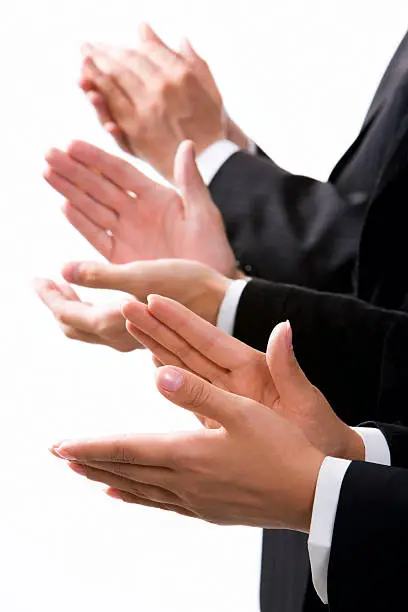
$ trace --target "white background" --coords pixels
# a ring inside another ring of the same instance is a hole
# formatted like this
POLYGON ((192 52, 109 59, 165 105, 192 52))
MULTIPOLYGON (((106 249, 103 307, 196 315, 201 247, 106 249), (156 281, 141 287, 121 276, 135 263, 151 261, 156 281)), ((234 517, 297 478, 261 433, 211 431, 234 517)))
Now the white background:
MULTIPOLYGON (((193 427, 193 420, 155 395, 149 358, 141 354, 119 355, 108 349, 84 346, 66 340, 31 290, 31 279, 39 274, 57 277, 61 264, 72 259, 94 259, 98 256, 66 223, 59 210, 60 199, 42 180, 43 154, 49 146, 64 146, 73 138, 86 139, 113 152, 117 151, 100 127, 76 85, 80 60, 79 45, 85 40, 134 44, 137 24, 146 19, 173 45, 186 33, 213 68, 232 116, 282 166, 323 179, 355 135, 376 85, 408 23, 407 0, 310 0, 216 0, 103 0, 17 0, 2 3, 0 18, 1 95, 0 100, 1 311, 0 336, 1 375, 0 429, 0 609, 9 612, 62 612, 121 609, 154 612, 255 611, 258 607, 260 532, 243 528, 221 528, 122 504, 106 497, 97 486, 74 475, 46 451, 49 444, 64 437, 193 427)), ((95 293, 91 299, 108 299, 95 293)))

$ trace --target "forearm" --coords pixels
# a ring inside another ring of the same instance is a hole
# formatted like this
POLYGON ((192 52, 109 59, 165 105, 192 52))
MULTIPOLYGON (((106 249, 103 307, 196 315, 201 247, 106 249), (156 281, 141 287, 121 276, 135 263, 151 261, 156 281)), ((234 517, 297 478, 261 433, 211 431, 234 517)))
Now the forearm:
POLYGON ((254 156, 241 151, 231 156, 216 174, 210 185, 212 197, 222 213, 230 242, 244 272, 264 279, 291 283, 323 290, 347 293, 352 291, 352 279, 366 206, 365 202, 351 205, 343 195, 338 192, 333 184, 291 174, 281 169, 272 161, 261 155, 254 156))
POLYGON ((406 566, 404 555, 408 542, 408 472, 402 469, 379 466, 354 461, 349 467, 343 481, 333 534, 328 573, 328 599, 331 612, 370 610, 395 610, 403 608, 406 597, 406 566))

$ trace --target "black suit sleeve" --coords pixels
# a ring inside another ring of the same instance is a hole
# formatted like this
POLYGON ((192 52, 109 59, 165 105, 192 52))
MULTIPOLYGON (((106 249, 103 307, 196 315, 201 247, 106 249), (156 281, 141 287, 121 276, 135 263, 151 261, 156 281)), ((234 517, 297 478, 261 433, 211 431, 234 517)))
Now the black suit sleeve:
POLYGON ((391 464, 394 467, 408 468, 408 428, 400 425, 401 424, 380 423, 376 422, 369 422, 362 425, 378 428, 383 434, 386 440, 390 450, 391 464))
POLYGON ((407 590, 407 565, 406 556, 408 548, 408 470, 354 461, 348 468, 342 485, 333 533, 328 572, 328 598, 330 612, 381 612, 406 610, 408 601, 407 590))
POLYGON ((401 423, 407 422, 407 407, 406 397, 408 362, 408 314, 381 309, 351 297, 319 292, 298 287, 257 280, 252 280, 245 288, 238 306, 235 323, 234 335, 247 344, 265 352, 270 332, 277 322, 289 319, 293 329, 296 356, 309 379, 324 393, 338 415, 346 422, 353 425, 370 420, 401 423))
POLYGON ((293 175, 280 168, 260 151, 256 157, 241 151, 231 156, 218 172, 211 183, 210 190, 213 198, 222 213, 230 242, 243 270, 254 276, 278 282, 286 282, 323 290, 351 293, 353 274, 367 202, 363 201, 352 203, 329 182, 321 182, 302 176, 293 175))

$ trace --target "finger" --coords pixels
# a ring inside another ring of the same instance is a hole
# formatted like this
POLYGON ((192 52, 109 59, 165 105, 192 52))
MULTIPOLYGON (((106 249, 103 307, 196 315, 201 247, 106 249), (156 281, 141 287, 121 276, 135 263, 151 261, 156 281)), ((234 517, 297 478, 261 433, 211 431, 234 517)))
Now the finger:
POLYGON ((132 154, 127 137, 115 122, 103 95, 96 91, 92 90, 87 93, 88 99, 96 111, 98 119, 101 124, 104 128, 115 140, 119 147, 127 153, 132 154))
POLYGON ((68 200, 73 207, 80 211, 102 230, 113 230, 117 227, 118 216, 113 210, 101 204, 81 189, 59 174, 53 168, 48 168, 43 175, 48 184, 51 186, 68 200))
POLYGON ((132 293, 135 286, 137 286, 137 272, 134 264, 113 264, 97 262, 70 262, 64 266, 61 273, 63 277, 67 282, 86 287, 116 290, 132 293))
POLYGON ((91 95, 90 100, 95 106, 99 119, 103 126, 111 132, 114 137, 118 136, 120 146, 125 144, 125 150, 130 150, 126 134, 126 128, 129 118, 135 116, 135 110, 132 101, 126 93, 114 79, 99 69, 92 57, 94 51, 92 47, 88 45, 90 54, 85 58, 83 68, 83 77, 80 82, 81 88, 88 94, 97 94, 91 95), (115 129, 111 128, 114 124, 115 129))
MULTIPOLYGON (((208 360, 204 342, 204 350, 197 350, 186 341, 183 337, 167 327, 156 318, 151 315, 146 305, 139 302, 130 302, 124 305, 122 312, 131 323, 144 334, 150 337, 152 341, 147 341, 146 347, 150 350, 161 360, 165 360, 165 364, 180 365, 185 364, 189 369, 206 379, 212 381, 220 378, 228 372, 209 359, 208 360), (179 364, 174 364, 174 359, 179 360, 179 364)), ((131 334, 132 328, 127 327, 131 334)))
POLYGON ((202 207, 214 206, 211 199, 207 188, 198 170, 195 157, 194 144, 190 141, 183 141, 179 146, 175 156, 174 171, 175 184, 181 194, 185 209, 191 213, 195 211, 201 211, 202 207))
POLYGON ((88 143, 81 141, 73 141, 67 149, 68 154, 74 159, 91 168, 95 168, 116 185, 126 192, 129 191, 139 194, 157 185, 133 166, 118 157, 112 155, 88 143))
POLYGON ((74 441, 63 441, 53 449, 58 456, 64 459, 73 460, 80 462, 97 461, 107 462, 124 463, 146 466, 152 466, 170 469, 177 464, 175 459, 179 445, 184 443, 186 436, 179 434, 159 434, 155 435, 127 435, 90 440, 74 441))
POLYGON ((190 64, 194 65, 198 64, 204 61, 198 54, 193 47, 191 43, 188 38, 183 38, 180 43, 180 53, 190 64))
POLYGON ((94 90, 87 91, 87 97, 90 102, 96 110, 97 116, 99 121, 103 126, 108 123, 113 122, 113 118, 103 95, 99 92, 94 90))
POLYGON ((139 30, 138 32, 140 41, 145 43, 148 42, 153 42, 157 44, 170 51, 170 49, 165 43, 152 28, 148 23, 143 22, 139 26, 139 30))
POLYGON ((104 125, 105 130, 113 137, 117 144, 122 150, 130 155, 134 155, 134 154, 130 146, 129 141, 126 135, 115 122, 109 122, 104 125))
POLYGON ((88 242, 106 258, 109 260, 112 251, 113 243, 113 239, 102 229, 68 201, 66 201, 61 208, 63 213, 71 225, 88 240, 88 242))
MULTIPOLYGON (((66 153, 57 149, 51 149, 46 156, 46 160, 51 167, 51 169, 64 178, 72 185, 85 194, 91 197, 98 203, 105 206, 110 212, 120 210, 129 204, 129 195, 99 172, 94 171, 99 169, 85 164, 74 157, 71 153, 72 149, 72 144, 66 153)), ((64 194, 69 200, 73 197, 70 191, 68 195, 64 194)), ((46 179, 50 182, 49 172, 46 179)))
POLYGON ((119 499, 125 502, 158 509, 168 511, 174 512, 181 515, 194 518, 198 518, 198 516, 191 511, 183 507, 170 504, 160 504, 160 503, 151 501, 138 495, 129 494, 129 493, 115 489, 110 488, 106 492, 107 495, 115 499, 119 499))
POLYGON ((300 367, 294 353, 292 343, 292 331, 288 320, 277 325, 273 330, 269 339, 266 356, 268 367, 277 391, 279 395, 284 401, 293 402, 304 401, 307 396, 314 388, 300 367))
POLYGON ((197 53, 188 39, 184 38, 181 42, 180 47, 180 54, 192 68, 195 74, 199 79, 201 84, 213 98, 217 103, 221 103, 221 96, 214 78, 205 60, 197 53))
POLYGON ((92 333, 94 325, 94 317, 92 311, 92 306, 83 303, 79 300, 72 299, 71 297, 67 298, 61 290, 59 286, 52 281, 47 279, 35 279, 35 290, 42 301, 51 311, 60 323, 64 326, 76 328, 87 333, 92 333))
POLYGON ((81 301, 78 295, 71 286, 67 283, 58 283, 58 285, 57 286, 63 296, 68 300, 81 302, 81 301))
POLYGON ((117 92, 121 91, 128 99, 131 102, 135 96, 137 96, 144 91, 143 81, 136 72, 126 66, 111 53, 99 45, 92 45, 92 61, 101 74, 95 76, 95 81, 100 91, 102 86, 103 93, 110 93, 108 100, 109 107, 113 110, 111 105, 113 89, 116 88, 117 92), (105 90, 108 87, 110 91, 105 90))
POLYGON ((173 354, 165 349, 149 336, 141 331, 129 322, 126 322, 126 328, 133 338, 134 338, 148 350, 152 352, 153 360, 156 360, 159 365, 172 365, 183 368, 187 368, 186 364, 185 364, 173 354))
POLYGON ((163 487, 171 482, 171 471, 122 464, 102 463, 100 467, 82 463, 68 463, 68 466, 76 473, 84 476, 90 480, 102 482, 111 487, 117 488, 135 494, 140 494, 154 501, 166 503, 176 503, 181 500, 175 493, 163 487), (151 481, 149 473, 143 474, 144 471, 149 472, 153 472, 151 481), (125 475, 122 476, 120 472, 120 465, 125 475))
MULTIPOLYGON (((148 295, 148 309, 150 314, 185 340, 188 344, 221 368, 225 370, 232 370, 241 365, 243 361, 253 356, 254 350, 238 340, 230 336, 203 319, 179 303, 168 298, 156 295, 148 295)), ((131 316, 136 309, 133 304, 126 304, 126 317, 129 313, 129 319, 133 322, 131 316)))
POLYGON ((161 394, 175 404, 185 409, 217 422, 227 429, 234 430, 240 427, 242 417, 255 402, 227 392, 218 388, 194 374, 172 366, 166 366, 157 370, 156 377, 157 387, 161 394))
POLYGON ((37 294, 43 303, 53 312, 57 310, 58 306, 65 303, 66 299, 62 292, 58 286, 55 282, 49 279, 38 278, 34 280, 34 288, 37 294))
POLYGON ((152 362, 153 364, 156 368, 161 367, 167 364, 165 364, 158 359, 153 353, 152 356, 152 362))
POLYGON ((166 282, 177 269, 174 265, 175 260, 158 260, 154 261, 141 261, 117 265, 98 262, 71 262, 65 265, 62 271, 62 275, 67 282, 86 287, 119 290, 130 294, 143 301, 151 291, 160 286, 166 290, 166 282))
POLYGON ((139 35, 142 45, 142 49, 148 51, 149 57, 161 70, 166 72, 173 77, 175 72, 179 67, 181 70, 184 65, 184 59, 176 52, 169 47, 164 42, 152 29, 148 24, 142 24, 139 29, 139 35))
MULTIPOLYGON (((150 56, 150 52, 148 55, 135 50, 124 50, 118 58, 119 62, 130 70, 137 74, 138 77, 142 80, 144 84, 150 84, 152 80, 158 78, 160 74, 159 69, 150 56)), ((139 93, 140 97, 147 93, 145 89, 140 88, 139 93)))

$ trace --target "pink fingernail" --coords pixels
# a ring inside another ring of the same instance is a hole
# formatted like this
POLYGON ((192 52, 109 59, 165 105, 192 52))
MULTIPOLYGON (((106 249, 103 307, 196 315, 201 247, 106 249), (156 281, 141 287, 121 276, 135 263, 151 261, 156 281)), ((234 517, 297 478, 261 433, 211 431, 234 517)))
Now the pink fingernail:
POLYGON ((177 391, 182 386, 184 379, 183 375, 178 371, 174 369, 168 367, 163 370, 159 370, 159 374, 158 379, 159 385, 163 390, 171 392, 177 391))
POLYGON ((286 327, 287 343, 288 349, 292 351, 293 349, 293 334, 291 325, 289 320, 287 320, 286 323, 286 327))
POLYGON ((63 459, 72 460, 76 459, 72 454, 72 453, 63 447, 59 447, 53 449, 56 454, 63 459))
POLYGON ((86 471, 84 467, 84 466, 81 465, 76 463, 69 463, 68 465, 71 470, 80 475, 86 476, 86 471))

